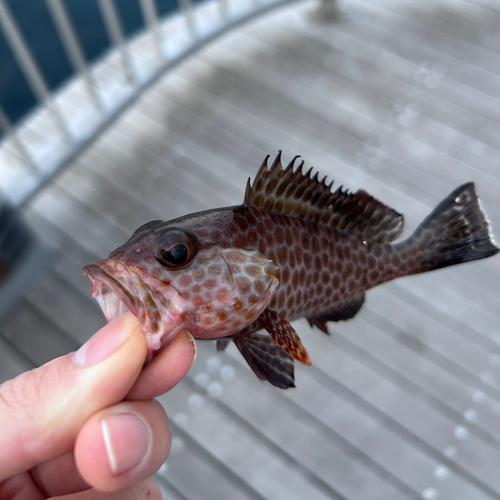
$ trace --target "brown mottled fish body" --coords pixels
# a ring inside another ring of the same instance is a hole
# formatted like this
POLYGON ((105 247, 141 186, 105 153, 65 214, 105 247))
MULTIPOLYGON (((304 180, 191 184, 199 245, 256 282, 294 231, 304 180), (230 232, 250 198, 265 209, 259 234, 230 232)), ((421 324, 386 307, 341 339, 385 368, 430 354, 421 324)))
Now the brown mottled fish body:
POLYGON ((408 239, 396 244, 392 243, 403 231, 403 216, 362 191, 348 193, 339 189, 333 192, 330 185, 302 172, 302 165, 294 171, 294 160, 283 170, 279 154, 270 169, 264 161, 253 184, 248 184, 243 205, 201 212, 166 222, 154 221, 140 228, 127 243, 111 254, 110 258, 85 268, 93 283, 93 293, 99 300, 109 321, 123 310, 122 303, 139 317, 143 331, 149 338, 152 351, 169 342, 181 328, 187 328, 197 339, 218 339, 218 348, 223 349, 229 340, 233 340, 257 375, 282 388, 294 386, 293 358, 310 365, 308 354, 289 322, 303 317, 326 333, 328 322, 352 318, 363 304, 365 291, 384 282, 400 277, 489 256, 499 252, 492 240, 485 217, 479 206, 472 182, 461 186, 443 200, 408 239))
MULTIPOLYGON (((273 294, 269 307, 291 321, 304 317, 312 317, 327 313, 351 298, 383 282, 414 272, 415 264, 408 262, 404 269, 400 268, 403 259, 407 262, 408 251, 403 248, 381 243, 371 244, 367 241, 309 221, 304 221, 288 215, 277 214, 269 211, 245 207, 233 209, 234 236, 227 243, 259 251, 278 266, 277 275, 279 285, 273 294)), ((260 282, 248 280, 242 281, 242 286, 258 286, 260 282)))

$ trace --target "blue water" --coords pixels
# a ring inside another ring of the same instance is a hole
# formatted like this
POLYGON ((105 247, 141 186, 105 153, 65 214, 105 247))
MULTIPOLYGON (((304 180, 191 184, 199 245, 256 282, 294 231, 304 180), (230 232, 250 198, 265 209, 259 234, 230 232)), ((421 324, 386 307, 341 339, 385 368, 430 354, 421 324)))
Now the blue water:
MULTIPOLYGON (((53 89, 57 87, 72 74, 72 69, 44 0, 8 0, 7 3, 15 17, 20 28, 50 88, 53 89)), ((18 120, 37 104, 36 100, 3 35, 0 30, 0 104, 14 123, 18 120)), ((96 0, 65 0, 65 4, 70 15, 81 42, 87 61, 91 62, 102 54, 110 45, 96 0)), ((129 35, 145 26, 137 0, 114 0, 119 13, 125 35, 129 35)), ((163 15, 177 9, 177 0, 156 0, 158 15, 163 15)))

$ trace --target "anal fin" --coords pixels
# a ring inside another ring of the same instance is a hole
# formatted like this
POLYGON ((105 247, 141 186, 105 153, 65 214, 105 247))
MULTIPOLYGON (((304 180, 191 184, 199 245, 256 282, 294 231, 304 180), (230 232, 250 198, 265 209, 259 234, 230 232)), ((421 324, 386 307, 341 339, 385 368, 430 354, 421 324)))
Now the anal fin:
POLYGON ((330 334, 328 330, 327 321, 327 320, 320 316, 315 316, 317 317, 308 317, 306 318, 308 322, 311 327, 316 326, 319 330, 328 335, 330 334))
POLYGON ((262 380, 266 380, 276 387, 284 389, 295 387, 294 378, 294 362, 292 357, 288 354, 266 333, 253 332, 249 334, 234 335, 233 340, 243 356, 257 376, 262 380))
POLYGON ((306 365, 312 365, 308 354, 300 338, 295 330, 287 320, 276 312, 267 308, 258 318, 258 323, 260 327, 266 329, 276 342, 291 356, 298 361, 306 365))
POLYGON ((364 291, 347 301, 324 313, 314 317, 308 317, 307 319, 311 327, 314 326, 318 327, 323 332, 328 334, 327 321, 335 321, 333 322, 349 320, 354 317, 360 310, 365 300, 364 291))

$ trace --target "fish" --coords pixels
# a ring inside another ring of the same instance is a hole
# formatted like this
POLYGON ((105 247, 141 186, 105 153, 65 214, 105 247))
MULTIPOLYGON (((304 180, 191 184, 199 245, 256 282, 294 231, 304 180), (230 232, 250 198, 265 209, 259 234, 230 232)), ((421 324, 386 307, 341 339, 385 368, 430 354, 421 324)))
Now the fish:
POLYGON ((499 252, 472 182, 457 187, 431 212, 407 239, 396 241, 403 231, 404 216, 362 190, 350 192, 341 186, 335 190, 311 168, 305 172, 303 160, 296 166, 298 155, 284 169, 280 151, 270 166, 267 155, 252 183, 249 177, 242 205, 206 210, 166 221, 154 220, 138 228, 126 243, 110 253, 109 258, 84 267, 92 285, 92 296, 97 299, 108 322, 129 310, 136 316, 147 339, 150 356, 172 341, 181 330, 188 330, 196 340, 216 340, 219 352, 233 341, 257 377, 283 389, 295 387, 294 360, 310 366, 312 360, 291 322, 305 317, 311 326, 328 334, 328 323, 352 319, 363 306, 366 291, 390 280, 492 256, 499 252))

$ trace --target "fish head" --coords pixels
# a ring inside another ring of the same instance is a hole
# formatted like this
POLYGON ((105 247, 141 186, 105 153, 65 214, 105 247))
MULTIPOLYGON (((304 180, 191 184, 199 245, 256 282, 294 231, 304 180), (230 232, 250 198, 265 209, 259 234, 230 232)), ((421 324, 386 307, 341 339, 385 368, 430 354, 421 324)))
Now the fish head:
POLYGON ((109 258, 83 268, 92 282, 92 296, 97 299, 108 321, 112 320, 129 310, 139 319, 142 332, 147 336, 150 353, 169 343, 182 328, 189 331, 197 338, 219 338, 233 334, 252 323, 269 304, 273 292, 278 285, 277 266, 259 252, 235 247, 209 237, 206 233, 177 226, 170 226, 160 221, 152 221, 136 231, 129 241, 110 254, 109 258))

